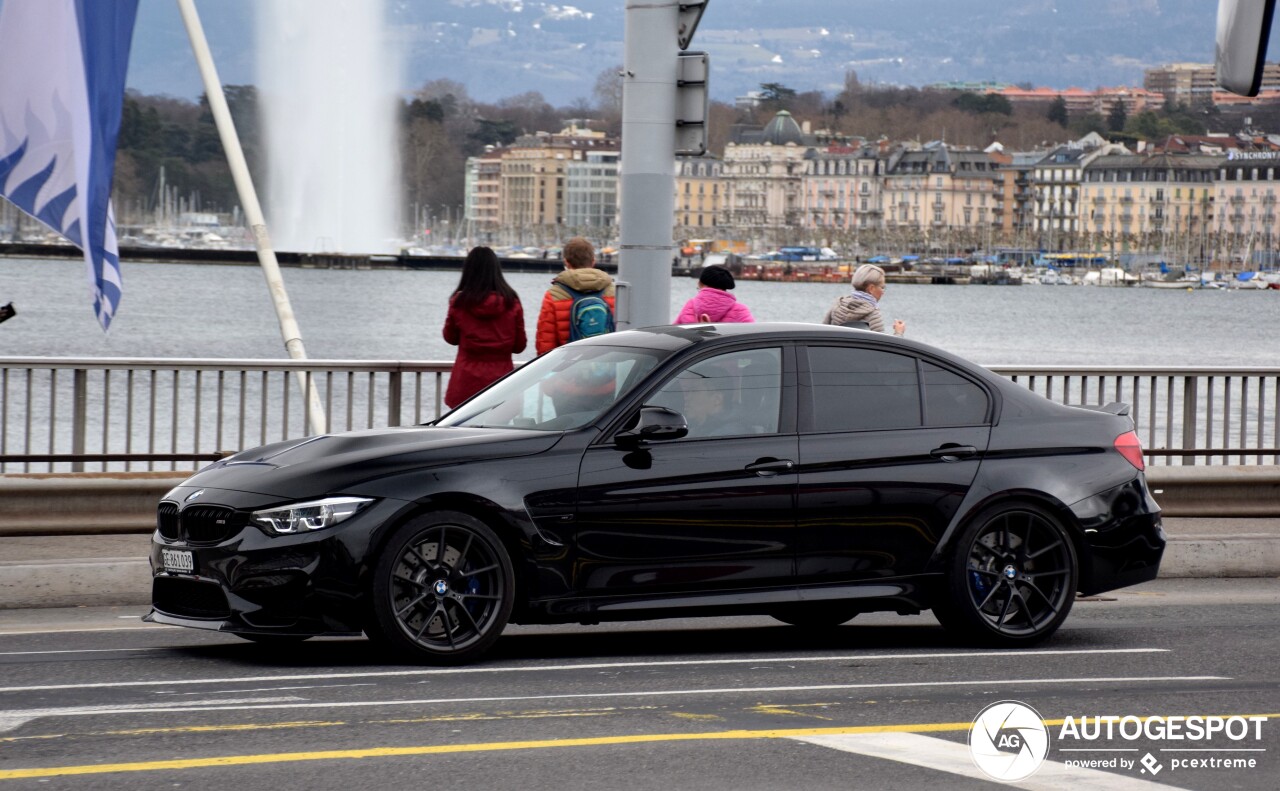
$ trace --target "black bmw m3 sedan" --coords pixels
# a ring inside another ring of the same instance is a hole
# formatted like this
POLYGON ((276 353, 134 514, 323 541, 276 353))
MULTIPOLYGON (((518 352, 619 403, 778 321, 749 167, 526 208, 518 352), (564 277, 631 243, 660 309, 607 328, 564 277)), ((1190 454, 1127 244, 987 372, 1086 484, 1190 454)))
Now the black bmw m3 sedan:
POLYGON ((664 326, 609 334, 557 348, 511 373, 432 424, 315 436, 250 449, 204 468, 162 498, 152 545, 153 622, 230 632, 255 641, 290 642, 315 635, 365 635, 421 662, 454 663, 476 659, 497 640, 507 623, 577 623, 703 615, 766 614, 805 628, 836 626, 866 611, 933 612, 961 641, 1021 647, 1048 637, 1064 622, 1078 593, 1095 594, 1155 578, 1165 543, 1159 512, 1145 481, 1143 453, 1126 406, 1064 407, 932 346, 869 331, 805 324, 664 326))

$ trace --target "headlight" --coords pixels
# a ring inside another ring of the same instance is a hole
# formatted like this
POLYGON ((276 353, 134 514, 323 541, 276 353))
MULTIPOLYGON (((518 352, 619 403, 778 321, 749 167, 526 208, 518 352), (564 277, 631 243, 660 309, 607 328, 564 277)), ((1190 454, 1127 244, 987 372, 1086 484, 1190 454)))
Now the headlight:
POLYGON ((332 497, 319 500, 304 502, 253 512, 250 518, 252 522, 275 534, 294 534, 323 529, 339 524, 354 515, 373 500, 369 498, 351 497, 332 497))

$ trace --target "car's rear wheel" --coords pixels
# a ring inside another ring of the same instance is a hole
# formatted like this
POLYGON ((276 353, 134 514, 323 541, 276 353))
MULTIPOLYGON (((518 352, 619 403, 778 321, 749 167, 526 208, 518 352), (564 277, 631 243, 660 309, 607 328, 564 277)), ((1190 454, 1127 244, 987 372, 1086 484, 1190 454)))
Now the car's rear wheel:
POLYGON ((412 520, 397 530, 382 553, 374 574, 372 605, 375 624, 369 631, 379 641, 415 659, 438 663, 461 663, 481 655, 498 639, 510 616, 514 600, 514 574, 509 554, 496 534, 484 523, 464 513, 438 512, 412 520))
POLYGON ((833 628, 852 620, 859 612, 845 604, 836 604, 813 604, 805 606, 797 606, 771 612, 773 618, 789 625, 809 629, 833 628))
POLYGON ((1052 634, 1065 619, 1073 603, 1078 579, 1078 563, 1072 540, 1058 520, 1041 508, 1028 504, 1010 504, 989 509, 970 522, 958 540, 948 571, 947 597, 935 603, 934 612, 945 627, 961 637, 985 644, 1015 646, 1032 644, 1052 634))

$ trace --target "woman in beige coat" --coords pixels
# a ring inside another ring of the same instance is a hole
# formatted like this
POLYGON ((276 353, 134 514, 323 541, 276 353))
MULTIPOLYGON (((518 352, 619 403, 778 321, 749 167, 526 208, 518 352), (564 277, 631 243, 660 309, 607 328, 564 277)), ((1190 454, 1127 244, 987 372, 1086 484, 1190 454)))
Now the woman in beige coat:
MULTIPOLYGON (((832 325, 846 325, 852 322, 865 322, 868 329, 878 332, 885 332, 884 323, 879 308, 879 300, 883 298, 885 291, 885 273, 883 269, 873 264, 862 264, 855 270, 851 280, 853 292, 838 299, 824 317, 822 323, 832 325)), ((893 324, 893 334, 900 336, 905 333, 905 323, 901 320, 895 320, 893 324)))

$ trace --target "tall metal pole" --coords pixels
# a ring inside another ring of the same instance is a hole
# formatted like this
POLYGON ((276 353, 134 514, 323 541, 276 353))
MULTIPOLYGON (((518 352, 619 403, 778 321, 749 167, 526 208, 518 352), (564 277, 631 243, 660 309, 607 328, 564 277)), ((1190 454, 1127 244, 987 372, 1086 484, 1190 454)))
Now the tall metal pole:
MULTIPOLYGON (((307 358, 300 332, 286 291, 274 250, 271 244, 265 221, 202 26, 193 0, 177 0, 202 78, 209 103, 238 193, 253 235, 261 267, 269 289, 286 349, 291 359, 302 360, 307 358)), ((309 405, 310 431, 315 435, 326 431, 326 414, 313 382, 306 371, 296 371, 295 375, 309 405)))
POLYGON ((675 126, 678 56, 677 33, 680 3, 675 0, 628 0, 625 12, 619 268, 619 278, 627 284, 618 313, 620 327, 640 327, 671 323, 670 288, 675 200, 675 126))

